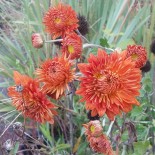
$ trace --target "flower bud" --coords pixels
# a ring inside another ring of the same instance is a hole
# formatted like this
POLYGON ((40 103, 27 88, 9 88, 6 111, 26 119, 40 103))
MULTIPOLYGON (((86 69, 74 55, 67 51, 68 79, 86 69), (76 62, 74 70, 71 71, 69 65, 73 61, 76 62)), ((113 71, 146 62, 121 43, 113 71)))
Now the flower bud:
POLYGON ((38 49, 43 47, 43 44, 44 42, 42 37, 41 34, 37 33, 33 33, 31 37, 33 47, 35 48, 39 48, 38 49))

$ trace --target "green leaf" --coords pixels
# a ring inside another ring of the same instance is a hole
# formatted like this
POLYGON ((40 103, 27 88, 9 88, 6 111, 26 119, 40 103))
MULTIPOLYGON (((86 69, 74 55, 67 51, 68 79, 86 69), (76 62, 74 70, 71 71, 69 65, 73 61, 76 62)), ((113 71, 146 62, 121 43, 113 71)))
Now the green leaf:
POLYGON ((134 108, 131 113, 131 117, 135 117, 141 115, 142 111, 143 113, 143 109, 140 105, 139 107, 134 107, 134 108))
POLYGON ((85 151, 88 145, 89 145, 88 142, 84 142, 80 144, 77 154, 80 155, 84 155, 85 153, 85 151))
POLYGON ((150 85, 146 85, 145 84, 144 89, 147 93, 151 93, 152 91, 152 86, 150 85))
POLYGON ((8 154, 12 155, 16 155, 18 151, 19 147, 19 142, 16 142, 15 146, 14 146, 13 150, 10 150, 12 151, 8 154))
POLYGON ((101 38, 100 41, 100 45, 104 47, 110 47, 108 43, 108 40, 105 38, 101 38))
POLYGON ((57 144, 59 145, 55 145, 57 146, 53 148, 52 149, 50 153, 53 153, 58 152, 58 151, 67 149, 71 147, 70 144, 57 144))
POLYGON ((44 124, 43 123, 40 127, 41 132, 42 132, 45 137, 45 139, 46 137, 48 141, 52 142, 52 136, 51 138, 49 127, 48 127, 44 124))
POLYGON ((134 155, 143 155, 149 147, 150 146, 150 142, 148 141, 138 141, 140 142, 136 142, 132 145, 134 145, 134 155))

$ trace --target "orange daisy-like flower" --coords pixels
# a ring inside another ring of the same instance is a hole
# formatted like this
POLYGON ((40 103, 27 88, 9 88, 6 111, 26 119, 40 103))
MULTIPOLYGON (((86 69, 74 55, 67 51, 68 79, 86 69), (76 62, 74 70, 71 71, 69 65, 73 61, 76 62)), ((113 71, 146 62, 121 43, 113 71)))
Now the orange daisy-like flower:
POLYGON ((105 136, 107 135, 102 134, 101 136, 97 137, 90 137, 88 140, 90 144, 90 146, 92 149, 94 151, 98 153, 102 153, 106 155, 114 155, 114 152, 111 146, 111 144, 107 137, 105 136))
POLYGON ((80 58, 82 50, 82 40, 80 36, 79 36, 75 33, 69 33, 71 34, 67 34, 64 38, 62 44, 62 53, 63 53, 68 57, 71 59, 73 59, 80 58))
POLYGON ((92 121, 88 122, 90 123, 84 124, 83 125, 85 128, 85 133, 87 136, 91 136, 96 137, 101 135, 102 133, 102 127, 100 123, 100 121, 96 120, 92 121))
POLYGON ((64 95, 64 91, 68 88, 68 83, 73 81, 75 77, 74 73, 75 71, 75 69, 72 69, 72 64, 69 60, 62 56, 63 57, 56 57, 52 59, 49 59, 42 63, 41 68, 40 68, 36 70, 36 74, 38 75, 38 79, 39 81, 44 83, 42 90, 50 96, 55 99, 57 99, 63 95, 64 95))
POLYGON ((127 59, 129 57, 133 58, 132 59, 135 63, 135 67, 140 68, 144 66, 147 60, 147 53, 145 49, 145 48, 140 45, 131 45, 127 46, 127 51, 126 49, 127 53, 127 59))
POLYGON ((19 72, 15 71, 14 72, 14 79, 16 86, 12 86, 8 88, 8 96, 12 98, 12 102, 13 106, 15 106, 18 111, 21 111, 24 116, 35 120, 38 122, 43 123, 47 121, 48 122, 52 124, 54 123, 54 119, 53 118, 57 113, 55 110, 55 105, 47 99, 45 94, 39 89, 39 83, 35 80, 25 75, 21 75, 19 72))
POLYGON ((123 52, 119 54, 118 52, 114 52, 109 55, 103 50, 99 49, 98 52, 97 57, 92 54, 91 54, 88 60, 89 64, 83 63, 78 65, 79 68, 83 75, 84 76, 80 78, 81 82, 80 87, 77 91, 76 93, 80 95, 84 98, 80 100, 82 101, 86 101, 86 109, 91 110, 91 115, 93 116, 97 115, 102 116, 106 113, 110 120, 113 120, 115 115, 117 115, 121 113, 121 111, 125 112, 129 112, 132 108, 132 105, 139 105, 139 103, 136 99, 136 96, 139 96, 140 85, 141 77, 141 73, 139 68, 135 68, 135 63, 133 62, 132 61, 130 57, 126 59, 126 52, 123 52))
POLYGON ((43 23, 45 24, 46 30, 48 32, 52 35, 54 39, 61 36, 65 36, 63 35, 67 32, 72 32, 72 31, 77 29, 78 27, 78 19, 76 13, 71 7, 71 6, 60 3, 59 5, 55 7, 51 7, 45 15, 43 19, 43 23))

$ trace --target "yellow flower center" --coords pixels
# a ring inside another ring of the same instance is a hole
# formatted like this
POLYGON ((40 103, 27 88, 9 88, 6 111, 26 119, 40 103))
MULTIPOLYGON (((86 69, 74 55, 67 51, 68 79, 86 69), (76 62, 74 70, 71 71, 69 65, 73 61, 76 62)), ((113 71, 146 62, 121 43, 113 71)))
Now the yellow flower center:
POLYGON ((94 77, 97 78, 96 84, 96 88, 95 88, 99 93, 106 94, 110 94, 116 92, 121 86, 121 84, 119 80, 119 76, 115 73, 110 71, 105 70, 103 71, 102 71, 99 73, 94 74, 94 77))
POLYGON ((74 51, 74 47, 72 45, 68 45, 68 51, 69 53, 73 53, 74 51))
POLYGON ((138 56, 138 54, 134 53, 136 54, 132 54, 131 56, 132 60, 135 60, 133 61, 137 60, 138 56))
POLYGON ((60 24, 61 23, 61 19, 59 18, 57 18, 53 21, 57 24, 60 24))
POLYGON ((95 126, 91 125, 90 128, 90 130, 92 133, 95 132, 95 126))
POLYGON ((95 78, 99 79, 103 77, 104 76, 100 73, 95 73, 94 76, 95 78))

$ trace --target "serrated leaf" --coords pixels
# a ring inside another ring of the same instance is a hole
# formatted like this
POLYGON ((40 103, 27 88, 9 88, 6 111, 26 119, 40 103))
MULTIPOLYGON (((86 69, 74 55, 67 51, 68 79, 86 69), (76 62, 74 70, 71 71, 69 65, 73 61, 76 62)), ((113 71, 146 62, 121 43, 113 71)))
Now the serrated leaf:
POLYGON ((150 142, 148 141, 138 141, 140 142, 136 142, 132 145, 134 145, 134 154, 137 155, 143 155, 149 147, 150 146, 150 142))
POLYGON ((140 107, 134 107, 134 108, 131 113, 131 116, 134 117, 141 115, 142 111, 143 113, 143 108, 139 106, 140 107))
POLYGON ((144 89, 147 93, 151 93, 152 91, 152 86, 150 85, 146 85, 145 84, 144 89))
POLYGON ((100 41, 100 45, 104 47, 110 47, 108 43, 108 40, 105 38, 101 38, 100 41))

